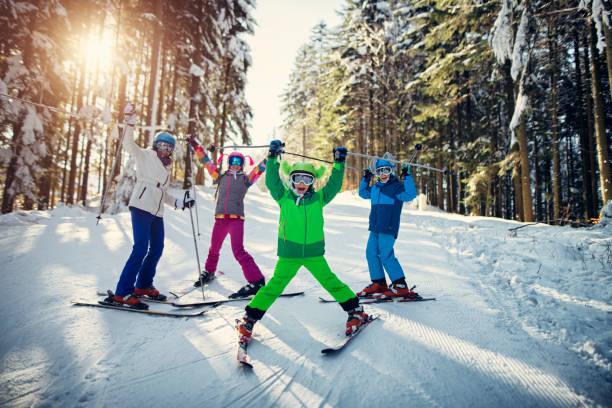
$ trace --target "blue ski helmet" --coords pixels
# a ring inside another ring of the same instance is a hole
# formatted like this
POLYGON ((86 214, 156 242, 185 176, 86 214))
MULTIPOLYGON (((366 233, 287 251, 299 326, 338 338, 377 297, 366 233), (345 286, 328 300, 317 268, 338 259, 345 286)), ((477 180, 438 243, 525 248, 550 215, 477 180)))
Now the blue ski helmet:
POLYGON ((175 144, 175 139, 172 135, 167 132, 159 132, 161 133, 157 133, 154 139, 153 143, 153 147, 157 147, 158 142, 165 142, 171 144, 174 148, 175 144))
POLYGON ((393 164, 388 161, 383 159, 378 159, 376 163, 376 168, 388 166, 393 168, 394 166, 393 164))

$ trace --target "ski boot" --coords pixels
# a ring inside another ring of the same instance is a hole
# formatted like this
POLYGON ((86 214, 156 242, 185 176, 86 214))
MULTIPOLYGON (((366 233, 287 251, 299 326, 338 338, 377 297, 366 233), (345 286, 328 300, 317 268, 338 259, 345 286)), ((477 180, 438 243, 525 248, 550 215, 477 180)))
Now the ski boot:
POLYGON ((140 301, 137 297, 132 294, 128 294, 124 296, 114 295, 106 299, 105 302, 111 303, 115 303, 121 306, 127 307, 140 310, 148 310, 148 305, 140 301))
POLYGON ((210 282, 214 279, 215 275, 216 274, 207 271, 203 271, 200 276, 200 280, 199 278, 194 284, 195 287, 199 287, 202 285, 200 284, 205 284, 210 282))
POLYGON ((368 297, 373 296, 384 293, 384 292, 388 290, 388 286, 387 286, 386 282, 373 282, 355 295, 359 297, 368 297))
POLYGON ((398 283, 393 283, 389 286, 388 290, 379 295, 376 296, 377 299, 382 300, 399 297, 409 299, 419 299, 420 297, 417 293, 412 291, 413 288, 409 289, 407 284, 404 282, 396 282, 398 283))
POLYGON ((137 297, 142 297, 144 296, 153 300, 162 301, 163 301, 167 300, 167 296, 164 295, 159 292, 154 286, 152 286, 142 289, 141 289, 137 287, 134 288, 134 295, 137 297))
POLYGON ((237 327, 239 342, 247 345, 251 339, 253 327, 257 320, 253 320, 246 315, 241 320, 237 320, 237 327))
POLYGON ((257 281, 249 283, 241 288, 236 292, 230 295, 229 298, 233 299, 238 298, 247 297, 256 294, 259 290, 261 288, 265 285, 265 278, 257 281))
POLYGON ((371 318, 364 312, 363 305, 349 311, 348 312, 348 318, 346 324, 346 330, 345 332, 346 336, 350 336, 359 330, 361 326, 367 322, 371 318))

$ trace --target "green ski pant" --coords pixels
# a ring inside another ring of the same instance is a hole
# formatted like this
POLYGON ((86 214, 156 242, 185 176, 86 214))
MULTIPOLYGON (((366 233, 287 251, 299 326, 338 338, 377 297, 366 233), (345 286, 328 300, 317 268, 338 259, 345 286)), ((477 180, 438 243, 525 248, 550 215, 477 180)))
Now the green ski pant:
POLYGON ((351 299, 356 297, 355 293, 332 272, 327 262, 323 256, 303 258, 293 258, 279 257, 273 276, 265 286, 261 288, 249 304, 248 307, 258 309, 264 313, 270 307, 297 273, 300 267, 304 266, 333 298, 339 303, 343 303, 351 299))

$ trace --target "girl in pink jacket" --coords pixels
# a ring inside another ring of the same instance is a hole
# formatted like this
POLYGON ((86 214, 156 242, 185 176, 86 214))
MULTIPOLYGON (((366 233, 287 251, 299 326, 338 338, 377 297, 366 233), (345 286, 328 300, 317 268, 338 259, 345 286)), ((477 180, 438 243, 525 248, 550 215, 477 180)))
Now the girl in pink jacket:
MULTIPOLYGON (((248 283, 235 293, 229 296, 231 298, 244 297, 254 295, 265 283, 265 279, 259 268, 252 257, 244 248, 244 199, 249 187, 254 184, 265 170, 266 162, 264 158, 247 176, 244 172, 245 157, 237 152, 232 152, 228 158, 228 171, 220 174, 216 165, 209 158, 202 147, 192 138, 187 139, 200 161, 205 167, 209 173, 218 183, 215 219, 208 256, 200 280, 195 282, 194 286, 200 286, 200 281, 205 283, 212 280, 216 271, 221 247, 226 236, 230 235, 231 245, 234 256, 241 266, 245 277, 248 283)), ((253 160, 249 157, 252 166, 253 160)))

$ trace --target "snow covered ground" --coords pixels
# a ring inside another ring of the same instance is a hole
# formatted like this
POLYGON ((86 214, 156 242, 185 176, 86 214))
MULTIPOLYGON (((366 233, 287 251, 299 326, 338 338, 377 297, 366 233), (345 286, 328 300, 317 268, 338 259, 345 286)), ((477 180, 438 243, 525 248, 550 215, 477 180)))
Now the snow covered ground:
MULTIPOLYGON (((407 279, 423 295, 437 297, 435 302, 374 305, 366 309, 382 316, 340 354, 326 357, 319 351, 342 337, 346 315, 337 305, 318 303, 318 296, 329 297, 306 270, 301 270, 286 290, 305 290, 305 296, 278 300, 255 328, 255 339, 249 349, 255 369, 243 370, 236 362, 235 319, 242 316, 246 301, 222 305, 195 319, 176 319, 70 306, 72 300, 96 301, 96 290, 113 289, 131 248, 131 226, 129 213, 105 217, 97 227, 94 213, 77 208, 61 207, 49 212, 17 212, 0 217, 0 406, 97 407, 269 407, 375 407, 543 407, 612 406, 612 225, 583 229, 536 225, 510 230, 525 224, 497 219, 451 215, 439 212, 405 209, 395 252, 405 268, 407 279)), ((357 291, 369 282, 365 256, 369 203, 348 192, 340 194, 326 209, 327 260, 337 275, 357 291)), ((197 277, 189 212, 168 210, 165 217, 166 245, 154 284, 163 291, 183 288, 197 277)), ((277 206, 266 193, 251 190, 246 199, 246 247, 269 278, 276 262, 277 206)), ((226 240, 219 268, 226 273, 205 288, 207 300, 223 298, 246 283, 226 240)), ((207 252, 213 211, 212 188, 199 190, 200 256, 203 263, 207 252)), ((201 300, 201 291, 190 293, 184 301, 201 300)), ((152 305, 153 310, 171 310, 168 305, 152 305)))

